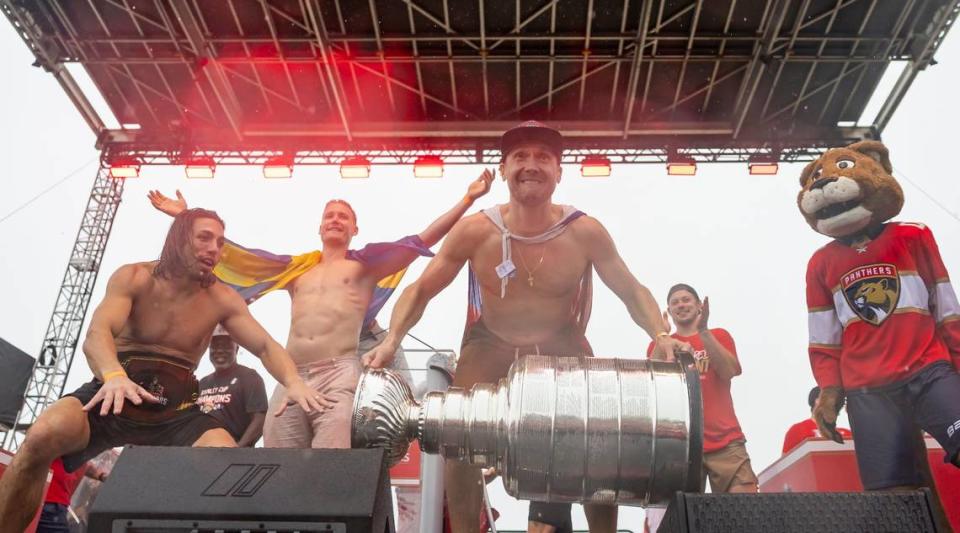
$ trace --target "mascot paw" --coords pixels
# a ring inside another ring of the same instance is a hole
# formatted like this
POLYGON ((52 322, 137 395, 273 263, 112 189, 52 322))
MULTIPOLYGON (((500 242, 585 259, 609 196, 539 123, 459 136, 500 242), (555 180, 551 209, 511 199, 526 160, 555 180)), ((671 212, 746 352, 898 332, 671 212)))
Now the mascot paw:
POLYGON ((839 411, 842 406, 843 398, 843 391, 838 387, 827 387, 821 391, 813 410, 813 418, 817 425, 820 432, 823 436, 841 444, 844 442, 843 438, 836 430, 836 424, 839 411))

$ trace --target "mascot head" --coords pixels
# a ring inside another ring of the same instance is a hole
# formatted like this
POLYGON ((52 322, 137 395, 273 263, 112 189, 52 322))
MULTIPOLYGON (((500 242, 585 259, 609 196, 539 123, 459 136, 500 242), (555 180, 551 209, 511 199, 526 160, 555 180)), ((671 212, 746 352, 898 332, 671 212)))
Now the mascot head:
POLYGON ((893 176, 887 148, 879 141, 861 141, 845 147, 828 150, 818 159, 805 167, 800 178, 801 190, 798 196, 798 206, 809 225, 817 232, 835 238, 849 237, 868 231, 897 215, 903 206, 903 191, 893 176))

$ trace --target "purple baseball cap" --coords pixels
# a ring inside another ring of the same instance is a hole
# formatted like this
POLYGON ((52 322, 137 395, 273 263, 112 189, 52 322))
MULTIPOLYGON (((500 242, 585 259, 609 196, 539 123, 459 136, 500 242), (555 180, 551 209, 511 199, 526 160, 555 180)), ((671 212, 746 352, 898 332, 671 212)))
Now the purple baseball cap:
POLYGON ((514 149, 518 146, 525 143, 536 142, 544 144, 554 152, 559 160, 561 158, 563 150, 563 138, 560 132, 538 121, 530 120, 521 123, 514 127, 508 130, 502 135, 500 145, 502 156, 505 157, 514 149))

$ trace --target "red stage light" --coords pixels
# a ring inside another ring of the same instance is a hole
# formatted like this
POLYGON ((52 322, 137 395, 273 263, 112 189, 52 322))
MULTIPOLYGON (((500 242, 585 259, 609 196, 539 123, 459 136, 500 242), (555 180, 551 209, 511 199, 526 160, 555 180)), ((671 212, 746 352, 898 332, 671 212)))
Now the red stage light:
POLYGON ((605 157, 593 156, 588 156, 583 159, 581 163, 581 173, 582 177, 607 177, 611 175, 611 163, 609 159, 605 157))
POLYGON ((667 165, 667 169, 668 175, 691 176, 696 175, 697 166, 695 160, 688 158, 679 158, 668 160, 667 165))
POLYGON ((198 179, 211 179, 214 177, 216 165, 213 159, 214 158, 205 157, 189 160, 185 166, 185 173, 187 178, 198 179))
POLYGON ((140 163, 131 159, 118 159, 110 162, 110 167, 109 171, 112 178, 135 178, 139 177, 140 163))
POLYGON ((778 172, 778 158, 774 155, 753 155, 748 161, 748 167, 750 175, 776 175, 778 172))
POLYGON ((774 162, 772 163, 749 163, 749 173, 752 175, 776 175, 778 172, 778 163, 774 162))
POLYGON ((345 179, 358 178, 368 178, 370 174, 371 161, 363 157, 351 157, 343 160, 340 165, 340 176, 345 179))
POLYGON ((265 163, 263 169, 264 178, 272 179, 277 178, 291 178, 294 164, 292 156, 276 156, 268 159, 265 163))
POLYGON ((414 164, 414 176, 418 178, 439 178, 443 176, 444 172, 444 164, 442 159, 438 156, 422 156, 417 159, 414 164))

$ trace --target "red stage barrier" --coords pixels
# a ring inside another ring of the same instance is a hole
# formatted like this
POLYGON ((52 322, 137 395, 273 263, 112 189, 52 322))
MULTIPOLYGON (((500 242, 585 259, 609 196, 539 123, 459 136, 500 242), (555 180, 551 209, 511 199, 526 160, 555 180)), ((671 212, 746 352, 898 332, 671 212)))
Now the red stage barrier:
MULTIPOLYGON (((0 477, 1 477, 12 460, 13 454, 5 450, 0 450, 0 477)), ((39 519, 41 505, 37 510, 36 514, 24 533, 35 533, 39 519)), ((48 471, 43 493, 45 495, 52 478, 52 471, 48 471)))
MULTIPOLYGON (((773 463, 759 474, 761 492, 841 492, 862 491, 855 455, 853 442, 849 440, 841 445, 825 439, 808 439, 773 463)), ((929 462, 941 500, 953 529, 960 532, 960 469, 943 462, 944 453, 939 444, 931 437, 925 437, 929 462)))
POLYGON ((421 452, 418 441, 413 441, 403 459, 390 469, 391 485, 396 486, 420 486, 420 462, 421 452))

